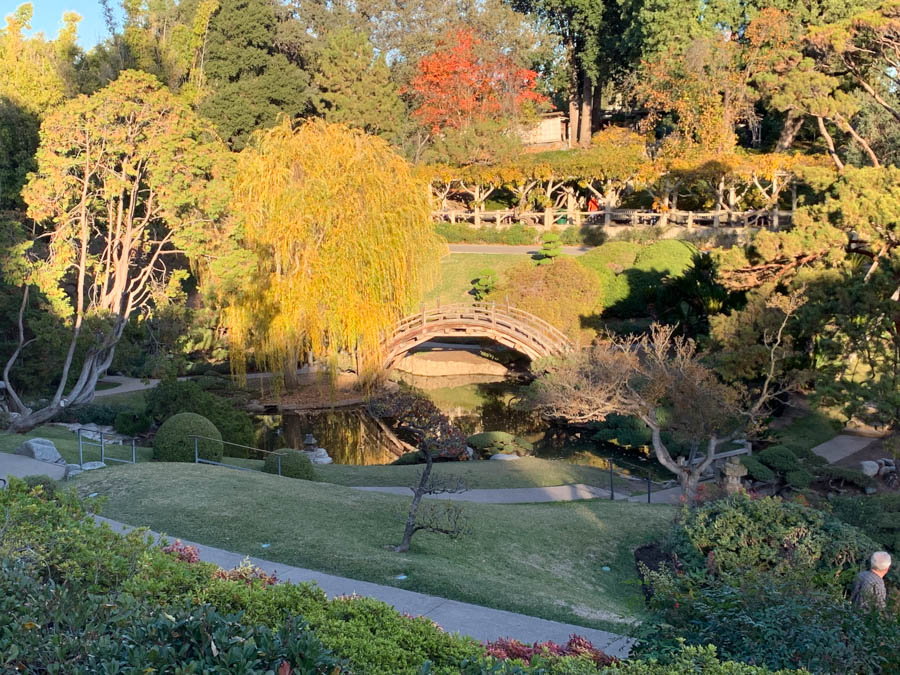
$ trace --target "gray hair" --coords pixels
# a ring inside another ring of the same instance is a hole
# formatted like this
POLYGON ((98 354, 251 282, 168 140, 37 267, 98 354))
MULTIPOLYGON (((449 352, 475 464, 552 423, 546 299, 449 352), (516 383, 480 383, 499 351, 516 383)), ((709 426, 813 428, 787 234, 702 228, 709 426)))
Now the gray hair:
POLYGON ((890 554, 884 551, 878 551, 873 553, 870 559, 870 565, 872 570, 886 570, 890 567, 892 560, 890 554))

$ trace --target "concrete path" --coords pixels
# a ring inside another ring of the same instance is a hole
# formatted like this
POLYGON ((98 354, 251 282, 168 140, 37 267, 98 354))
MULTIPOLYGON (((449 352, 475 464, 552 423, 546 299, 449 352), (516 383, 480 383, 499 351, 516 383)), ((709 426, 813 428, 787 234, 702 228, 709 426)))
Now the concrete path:
POLYGON ((827 460, 830 464, 836 462, 856 453, 869 445, 876 440, 875 438, 858 436, 847 434, 841 434, 826 442, 812 448, 812 452, 827 460))
MULTIPOLYGON (((610 490, 583 484, 572 484, 559 486, 523 488, 487 489, 474 489, 459 493, 450 493, 430 495, 425 498, 493 504, 509 504, 566 501, 593 499, 610 499, 610 490)), ((358 490, 378 492, 407 496, 411 494, 410 487, 354 487, 358 490)), ((629 495, 616 491, 615 499, 628 499, 629 495)))
MULTIPOLYGON (((549 640, 564 644, 572 634, 582 635, 608 654, 623 658, 627 656, 635 639, 608 632, 445 599, 392 587, 341 577, 306 569, 293 567, 251 557, 250 562, 270 573, 276 573, 280 580, 295 583, 314 582, 330 597, 355 594, 376 598, 391 605, 400 612, 426 616, 438 623, 444 630, 468 635, 478 640, 493 640, 503 637, 511 637, 527 643, 549 640)), ((226 569, 237 567, 246 556, 181 539, 183 543, 196 547, 201 560, 214 563, 226 569)), ((95 515, 96 520, 107 523, 115 532, 126 532, 135 528, 95 515)), ((150 532, 155 540, 160 535, 150 532)))
POLYGON ((28 457, 5 452, 0 454, 0 478, 11 476, 22 478, 33 475, 46 475, 55 480, 63 480, 65 473, 65 466, 41 461, 28 457))
MULTIPOLYGON (((539 244, 524 246, 479 244, 449 244, 449 252, 454 253, 487 254, 510 254, 533 255, 537 253, 541 247, 539 244)), ((592 249, 592 247, 586 246, 563 246, 562 250, 564 254, 575 256, 582 255, 592 249)))

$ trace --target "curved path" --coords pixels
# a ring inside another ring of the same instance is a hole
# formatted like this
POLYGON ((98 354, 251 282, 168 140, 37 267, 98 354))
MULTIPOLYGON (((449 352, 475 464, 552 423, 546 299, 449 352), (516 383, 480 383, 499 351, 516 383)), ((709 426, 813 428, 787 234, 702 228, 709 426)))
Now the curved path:
MULTIPOLYGON (((498 610, 387 586, 332 575, 312 570, 288 566, 261 559, 250 557, 250 562, 269 573, 275 573, 279 580, 295 583, 314 582, 330 597, 355 594, 375 598, 391 605, 399 612, 427 616, 447 631, 463 634, 483 641, 509 637, 528 643, 549 640, 564 644, 572 634, 582 635, 607 654, 622 658, 627 657, 635 640, 615 633, 498 610)), ((181 539, 183 543, 196 547, 201 560, 229 569, 239 566, 247 556, 181 539)), ((97 521, 108 524, 114 531, 123 533, 135 528, 125 524, 98 516, 94 516, 97 521)), ((623 617, 609 616, 612 621, 626 621, 623 617)), ((155 540, 161 535, 149 532, 155 540)))
MULTIPOLYGON (((450 243, 448 247, 451 253, 496 254, 512 254, 533 255, 539 252, 541 246, 537 244, 521 246, 515 245, 489 244, 454 244, 450 243)), ((568 255, 578 256, 590 251, 593 247, 582 245, 580 246, 562 246, 562 252, 568 255)))

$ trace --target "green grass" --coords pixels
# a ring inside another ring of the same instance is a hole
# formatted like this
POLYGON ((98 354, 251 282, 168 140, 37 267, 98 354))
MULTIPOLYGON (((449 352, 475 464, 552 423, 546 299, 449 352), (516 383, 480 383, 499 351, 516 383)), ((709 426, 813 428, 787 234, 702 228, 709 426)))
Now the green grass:
MULTIPOLYGON (((6 432, 0 432, 0 452, 12 453, 21 443, 30 438, 44 438, 52 441, 62 457, 69 463, 79 463, 77 435, 63 428, 45 425, 25 434, 14 434, 6 432)), ((131 450, 130 445, 105 445, 105 452, 109 457, 124 459, 131 459, 131 450)), ((100 460, 100 448, 92 442, 84 442, 84 462, 100 460)), ((145 447, 136 447, 136 454, 137 462, 149 462, 152 458, 152 449, 145 447)))
POLYGON ((146 390, 136 391, 105 395, 94 399, 93 403, 97 405, 117 405, 130 408, 137 410, 143 410, 146 404, 145 401, 146 390))
POLYGON ((448 304, 460 302, 473 302, 474 298, 468 292, 472 287, 471 282, 482 270, 491 269, 497 273, 498 278, 502 276, 502 272, 517 264, 525 263, 531 258, 527 255, 515 254, 489 254, 451 253, 443 258, 440 267, 440 279, 436 286, 427 293, 424 299, 425 305, 434 305, 439 299, 442 304, 448 304))
POLYGON ((330 484, 315 483, 211 466, 148 463, 118 466, 76 477, 76 485, 82 494, 96 492, 107 498, 102 514, 118 520, 206 544, 283 563, 535 616, 624 632, 622 621, 638 615, 644 604, 634 570, 633 548, 663 535, 675 512, 672 507, 603 501, 591 501, 526 505, 462 504, 471 531, 457 540, 427 533, 417 533, 408 554, 395 554, 384 547, 398 543, 409 502, 408 498, 362 492, 330 484), (409 577, 402 582, 393 578, 401 573, 409 577))
POLYGON ((840 433, 843 426, 841 422, 822 411, 812 411, 809 415, 797 419, 785 428, 774 431, 772 435, 777 442, 793 448, 798 448, 806 450, 810 449, 833 438, 840 433))
MULTIPOLYGON (((470 489, 484 489, 541 487, 580 483, 601 487, 608 487, 609 479, 608 471, 600 468, 574 464, 559 460, 548 460, 526 457, 515 461, 497 461, 443 462, 435 465, 435 473, 452 479, 462 478, 470 489)), ((320 481, 347 486, 408 486, 416 481, 423 467, 419 465, 391 466, 357 466, 332 464, 316 467, 316 473, 320 481)), ((616 481, 616 489, 627 487, 627 481, 616 481)))

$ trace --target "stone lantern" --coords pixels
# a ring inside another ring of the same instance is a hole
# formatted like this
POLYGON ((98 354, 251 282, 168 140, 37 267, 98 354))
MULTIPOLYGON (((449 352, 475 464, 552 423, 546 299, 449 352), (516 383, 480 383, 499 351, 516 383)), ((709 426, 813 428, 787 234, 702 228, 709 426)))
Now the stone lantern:
POLYGON ((747 475, 748 471, 746 467, 740 461, 737 457, 733 456, 728 459, 722 468, 723 480, 723 485, 727 494, 730 496, 738 493, 742 491, 742 478, 747 475))

